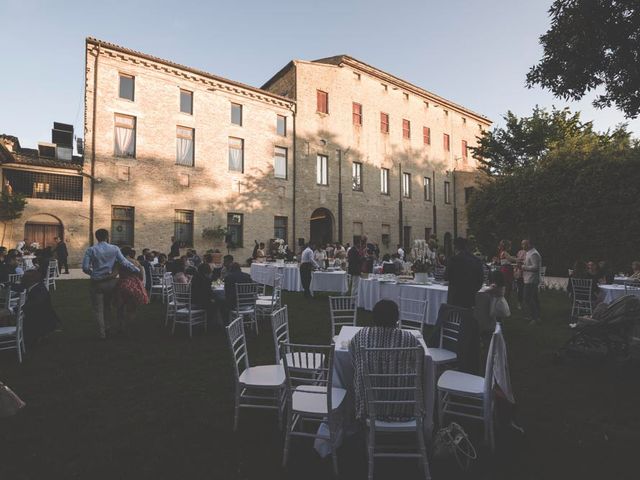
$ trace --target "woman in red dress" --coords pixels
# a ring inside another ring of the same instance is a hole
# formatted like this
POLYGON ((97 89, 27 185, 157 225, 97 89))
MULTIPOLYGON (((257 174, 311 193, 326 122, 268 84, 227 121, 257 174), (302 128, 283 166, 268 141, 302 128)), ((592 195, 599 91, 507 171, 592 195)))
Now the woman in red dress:
POLYGON ((123 330, 124 323, 130 325, 135 318, 137 306, 149 303, 149 298, 144 285, 143 276, 144 270, 136 259, 136 252, 130 247, 121 247, 122 254, 137 267, 141 270, 136 273, 123 269, 119 269, 119 275, 114 294, 114 301, 118 310, 118 319, 120 323, 120 330, 123 330))

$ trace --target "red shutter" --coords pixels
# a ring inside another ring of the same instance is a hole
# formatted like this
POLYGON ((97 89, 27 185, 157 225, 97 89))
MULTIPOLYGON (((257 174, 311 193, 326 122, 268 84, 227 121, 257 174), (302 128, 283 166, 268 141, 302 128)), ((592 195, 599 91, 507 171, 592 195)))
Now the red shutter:
POLYGON ((423 136, 424 144, 426 145, 430 145, 430 128, 428 127, 423 127, 423 136))
POLYGON ((328 113, 328 93, 324 92, 320 90, 317 90, 317 111, 321 113, 328 113))
POLYGON ((467 152, 468 154, 467 147, 467 142, 464 140, 462 140, 462 155, 463 159, 467 160, 467 152))
POLYGON ((403 119, 403 137, 408 139, 409 137, 410 139, 410 121, 406 119, 403 119))
POLYGON ((448 134, 444 134, 443 140, 444 146, 444 150, 446 151, 450 151, 450 141, 449 143, 450 138, 448 134))

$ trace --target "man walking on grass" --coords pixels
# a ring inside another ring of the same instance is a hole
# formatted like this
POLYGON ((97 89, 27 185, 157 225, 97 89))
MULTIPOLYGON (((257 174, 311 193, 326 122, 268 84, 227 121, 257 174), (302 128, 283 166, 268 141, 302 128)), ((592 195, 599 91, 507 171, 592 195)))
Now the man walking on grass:
POLYGON ((99 229, 94 233, 98 243, 88 248, 85 253, 82 264, 82 271, 91 277, 90 292, 92 307, 99 329, 99 335, 101 339, 105 339, 109 330, 112 294, 117 282, 117 272, 115 268, 116 262, 122 268, 139 273, 139 269, 123 256, 119 248, 108 243, 110 233, 105 229, 99 229))

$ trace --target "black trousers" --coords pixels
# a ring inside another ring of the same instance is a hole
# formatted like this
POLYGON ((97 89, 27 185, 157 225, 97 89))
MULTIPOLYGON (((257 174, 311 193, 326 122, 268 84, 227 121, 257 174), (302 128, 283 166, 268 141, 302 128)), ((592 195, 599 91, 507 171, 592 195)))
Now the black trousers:
POLYGON ((59 266, 59 271, 62 272, 64 266, 64 270, 67 274, 69 272, 68 261, 68 257, 58 258, 59 266))
POLYGON ((300 273, 301 281, 304 291, 304 296, 311 296, 310 287, 312 276, 312 270, 313 268, 312 263, 307 262, 300 265, 300 273))

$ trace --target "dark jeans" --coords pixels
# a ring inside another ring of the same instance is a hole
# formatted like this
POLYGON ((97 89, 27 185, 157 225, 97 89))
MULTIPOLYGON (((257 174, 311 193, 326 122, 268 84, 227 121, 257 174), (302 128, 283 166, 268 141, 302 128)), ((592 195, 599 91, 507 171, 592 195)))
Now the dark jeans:
POLYGON ((307 262, 300 265, 300 271, 301 281, 304 291, 304 296, 311 296, 310 287, 312 276, 312 270, 313 268, 312 263, 307 262))
POLYGON ((540 319, 540 308, 538 294, 538 290, 539 286, 538 282, 533 283, 524 283, 524 301, 532 316, 532 320, 536 320, 536 321, 540 319))
POLYGON ((524 282, 522 278, 519 278, 515 280, 516 284, 517 297, 518 303, 522 306, 524 302, 523 297, 524 299, 524 282))

